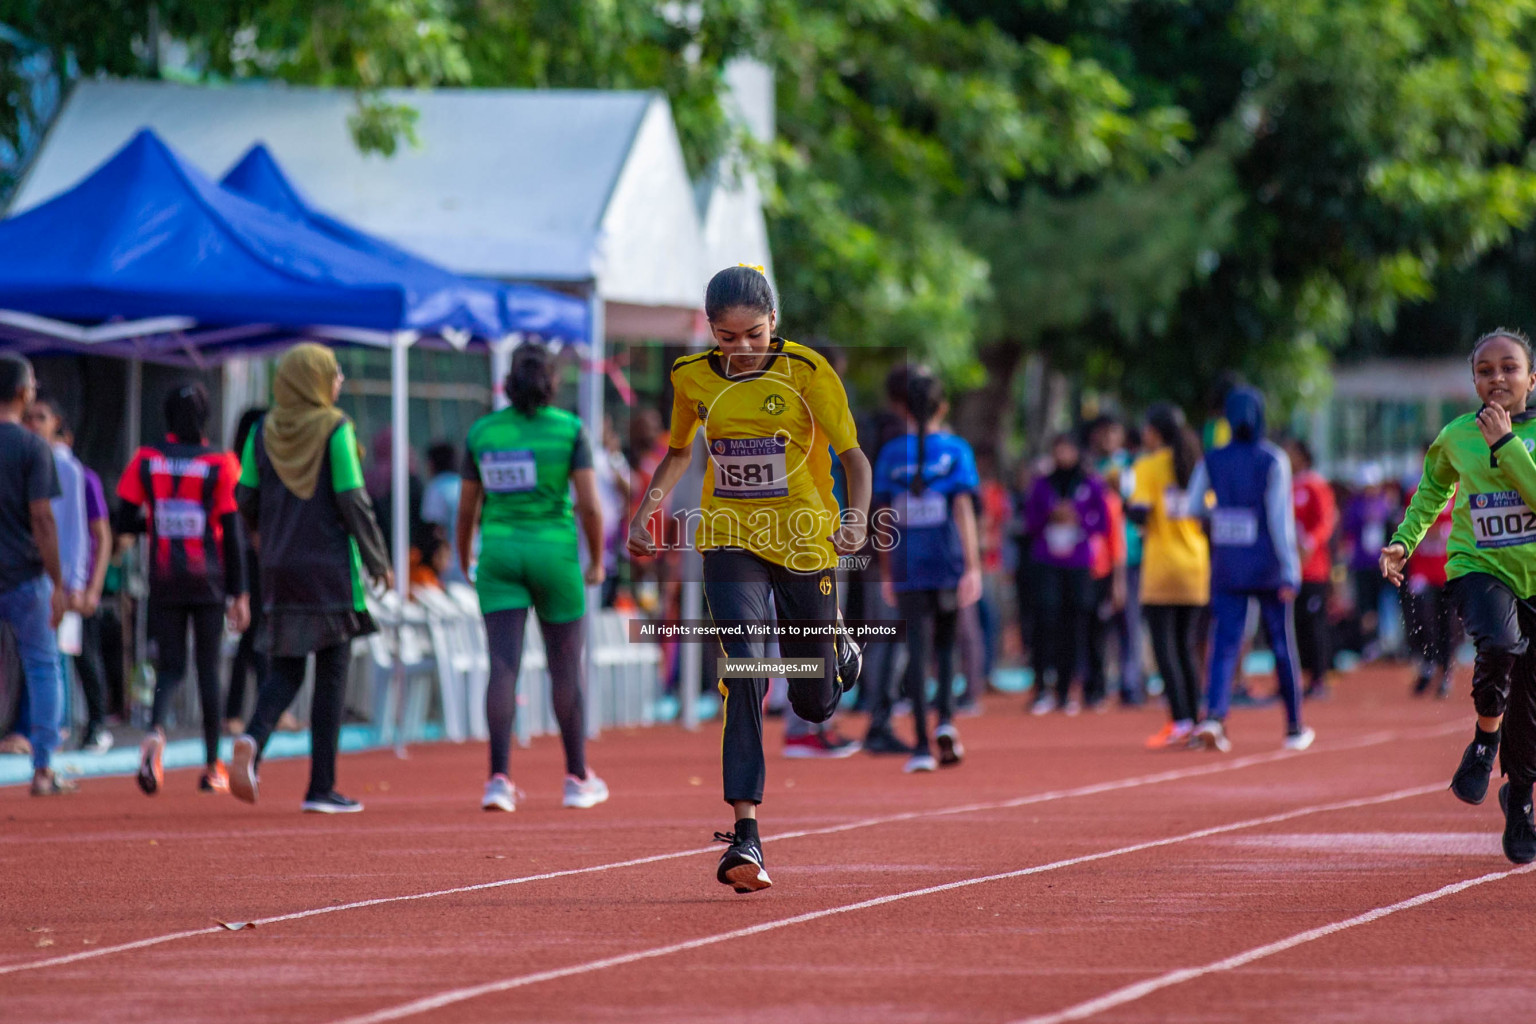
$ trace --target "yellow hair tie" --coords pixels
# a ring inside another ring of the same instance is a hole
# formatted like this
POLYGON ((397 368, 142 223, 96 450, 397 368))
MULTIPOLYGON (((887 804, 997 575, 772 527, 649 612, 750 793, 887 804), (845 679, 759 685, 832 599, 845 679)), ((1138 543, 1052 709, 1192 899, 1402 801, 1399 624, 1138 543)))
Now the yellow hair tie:
POLYGON ((760 265, 752 265, 744 263, 738 263, 737 267, 746 267, 752 269, 765 276, 766 276, 765 268, 760 265))

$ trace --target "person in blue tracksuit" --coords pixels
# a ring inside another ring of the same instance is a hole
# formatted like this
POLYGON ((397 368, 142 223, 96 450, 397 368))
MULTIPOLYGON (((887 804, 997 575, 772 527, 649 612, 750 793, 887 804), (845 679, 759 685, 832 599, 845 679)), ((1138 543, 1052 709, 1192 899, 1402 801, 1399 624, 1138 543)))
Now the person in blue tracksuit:
POLYGON ((1191 736, 1190 746, 1227 752, 1231 746, 1224 727, 1231 689, 1241 652, 1245 621, 1250 600, 1257 599, 1273 653, 1287 720, 1286 749, 1301 750, 1310 746, 1316 734, 1302 724, 1292 606, 1300 585, 1300 567, 1291 490, 1291 467, 1285 452, 1265 438, 1264 398, 1258 391, 1243 385, 1230 390, 1225 401, 1225 418, 1231 429, 1231 441, 1208 453, 1192 474, 1187 492, 1186 514, 1208 520, 1212 559, 1211 602, 1214 621, 1214 637, 1208 677, 1206 716, 1191 736))

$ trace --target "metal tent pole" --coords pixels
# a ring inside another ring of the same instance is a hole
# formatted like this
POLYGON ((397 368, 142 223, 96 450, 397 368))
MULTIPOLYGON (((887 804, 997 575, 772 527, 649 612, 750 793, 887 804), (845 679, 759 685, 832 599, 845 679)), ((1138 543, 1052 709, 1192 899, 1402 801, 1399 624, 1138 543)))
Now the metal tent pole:
MULTIPOLYGON (((589 297, 589 331, 587 360, 579 377, 578 410, 587 431, 589 444, 594 447, 594 457, 602 442, 606 347, 605 342, 605 309, 598 282, 593 280, 589 297)), ((586 587, 587 626, 582 656, 585 662, 586 689, 585 702, 587 733, 590 738, 600 735, 604 723, 602 716, 603 701, 596 682, 592 655, 593 639, 598 613, 601 609, 601 587, 586 587)))
POLYGON ((392 734, 397 755, 405 757, 405 739, 400 730, 406 696, 406 671, 402 653, 406 608, 409 595, 409 400, 408 361, 409 351, 417 336, 414 331, 395 332, 391 339, 392 468, 392 530, 393 568, 398 609, 394 649, 392 686, 395 696, 393 719, 387 726, 392 734))

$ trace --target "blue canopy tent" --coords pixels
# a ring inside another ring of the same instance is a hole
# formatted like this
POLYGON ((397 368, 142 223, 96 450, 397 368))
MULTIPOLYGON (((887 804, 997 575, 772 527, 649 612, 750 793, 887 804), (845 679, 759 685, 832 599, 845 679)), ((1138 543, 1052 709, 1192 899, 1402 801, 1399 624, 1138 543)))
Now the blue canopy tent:
MULTIPOLYGON (((0 348, 29 352, 76 351, 201 365, 309 339, 387 347, 392 351, 392 419, 396 437, 408 438, 406 357, 410 346, 427 337, 462 348, 473 339, 494 346, 523 332, 582 341, 587 325, 586 304, 551 291, 510 299, 504 285, 464 279, 375 240, 362 248, 342 239, 346 227, 330 221, 331 231, 256 203, 213 182, 149 131, 144 129, 77 186, 26 212, 0 222, 0 348)), ((408 589, 407 444, 394 445, 394 547, 396 586, 402 606, 408 589)))
POLYGON ((350 248, 375 257, 421 278, 448 277, 471 287, 479 287, 498 304, 505 320, 520 332, 570 340, 583 339, 587 336, 587 311, 585 303, 558 292, 525 283, 503 283, 459 277, 444 268, 356 228, 317 209, 289 179, 264 143, 255 143, 220 181, 224 188, 294 220, 350 248))

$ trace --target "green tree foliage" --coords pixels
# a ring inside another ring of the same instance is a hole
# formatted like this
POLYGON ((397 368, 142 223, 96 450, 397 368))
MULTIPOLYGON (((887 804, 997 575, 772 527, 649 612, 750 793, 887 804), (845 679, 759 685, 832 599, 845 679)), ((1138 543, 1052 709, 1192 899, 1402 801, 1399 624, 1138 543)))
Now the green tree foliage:
POLYGON ((1215 373, 1231 366, 1292 395, 1317 383, 1324 360, 1342 346, 1378 344, 1406 304, 1423 303, 1443 280, 1461 294, 1510 294, 1477 286, 1477 262, 1529 224, 1536 210, 1536 162, 1530 148, 1534 0, 437 0, 0 0, 0 20, 76 60, 83 74, 157 75, 152 24, 190 55, 177 65, 196 79, 258 77, 352 88, 360 98, 352 129, 362 147, 384 151, 412 140, 410 102, 386 101, 385 87, 488 86, 660 89, 670 97, 691 170, 701 174, 739 150, 763 172, 786 317, 795 332, 857 344, 905 345, 974 380, 978 352, 994 371, 1011 375, 1024 352, 1044 352, 1056 367, 1136 399, 1170 394, 1193 405, 1215 373), (765 59, 776 71, 778 136, 755 147, 723 106, 725 64, 741 54, 765 59))
MULTIPOLYGON (((1536 179, 1525 125, 1531 114, 1531 0, 1465 0, 1454 5, 1406 0, 1174 0, 1137 4, 1105 2, 1013 4, 1006 29, 1023 39, 1043 35, 1101 61, 1140 95, 1187 110, 1196 131, 1189 162, 1139 182, 1103 181, 1092 193, 1033 192, 991 213, 986 253, 996 295, 1026 298, 997 304, 998 331, 1017 323, 1021 344, 1043 344, 1058 360, 1136 398, 1175 395, 1192 406, 1221 369, 1236 367, 1292 398, 1317 386, 1328 355, 1355 339, 1391 327, 1402 305, 1428 298, 1441 271, 1469 265, 1530 221, 1536 210, 1536 179)), ((973 17, 1004 4, 964 3, 973 17)))

